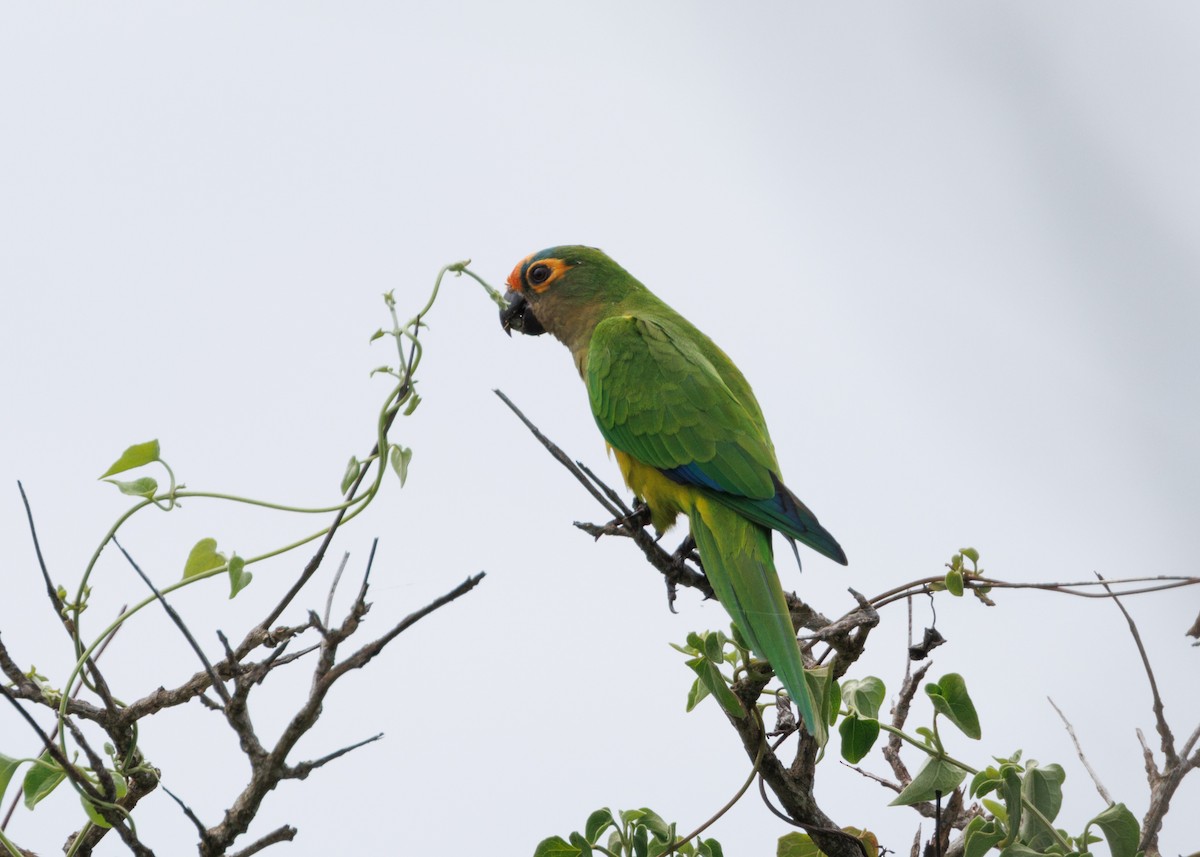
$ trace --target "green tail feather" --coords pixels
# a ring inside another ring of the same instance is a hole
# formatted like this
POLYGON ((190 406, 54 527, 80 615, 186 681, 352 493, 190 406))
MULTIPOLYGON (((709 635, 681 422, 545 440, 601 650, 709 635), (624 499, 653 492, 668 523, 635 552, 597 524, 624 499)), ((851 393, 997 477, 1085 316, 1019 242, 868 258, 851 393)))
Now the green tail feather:
POLYGON ((748 520, 724 505, 699 496, 689 511, 691 527, 707 576, 717 597, 739 627, 753 650, 769 662, 800 711, 806 728, 823 746, 828 736, 824 714, 818 714, 816 703, 805 678, 803 663, 783 591, 774 567, 769 529, 748 520))

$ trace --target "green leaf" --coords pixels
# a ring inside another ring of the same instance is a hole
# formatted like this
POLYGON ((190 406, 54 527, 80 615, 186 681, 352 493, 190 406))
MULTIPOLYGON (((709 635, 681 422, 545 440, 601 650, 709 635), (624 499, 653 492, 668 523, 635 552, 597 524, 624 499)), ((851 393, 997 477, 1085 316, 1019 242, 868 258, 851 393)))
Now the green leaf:
POLYGON ((723 658, 721 641, 717 634, 713 633, 707 633, 703 635, 704 649, 705 656, 710 660, 716 662, 723 662, 723 658))
POLYGON ((50 794, 65 778, 65 773, 47 751, 40 756, 37 761, 27 772, 23 781, 24 802, 27 808, 31 810, 44 798, 50 794))
POLYGON ((103 478, 160 460, 160 448, 158 440, 153 440, 147 442, 130 446, 122 454, 99 478, 103 478))
POLYGON ((12 777, 20 765, 25 760, 19 759, 14 759, 0 753, 0 798, 2 798, 12 777))
MULTIPOLYGON (((791 832, 778 839, 776 857, 824 857, 824 853, 816 845, 808 835, 796 832, 791 832)), ((875 835, 871 832, 852 827, 844 827, 843 831, 858 839, 863 845, 867 857, 879 857, 879 844, 875 835)))
POLYGON ((700 841, 699 851, 706 857, 724 857, 722 847, 718 841, 710 838, 700 841))
POLYGON ((693 683, 688 694, 686 711, 690 713, 709 693, 707 686, 698 678, 693 683))
POLYGON ((844 827, 843 831, 856 837, 865 847, 866 853, 866 857, 879 857, 879 845, 877 837, 871 831, 860 829, 853 827, 844 827))
POLYGON ((1007 823, 1007 811, 1003 803, 986 798, 981 801, 985 808, 1001 822, 1007 823))
POLYGON ((981 857, 1005 838, 1006 834, 994 821, 986 821, 981 817, 977 816, 971 820, 964 832, 964 857, 981 857))
MULTIPOLYGON (((80 799, 85 812, 93 823, 102 828, 107 829, 111 827, 110 823, 106 820, 93 803, 84 795, 80 793, 80 799)), ((123 777, 116 776, 114 772, 102 769, 101 776, 107 777, 113 786, 115 798, 119 800, 127 794, 127 786, 123 777)), ((102 794, 103 786, 98 784, 102 794)))
POLYGON ((619 826, 610 833, 607 845, 608 850, 616 854, 625 854, 625 840, 619 826))
POLYGON ((948 719, 970 738, 978 739, 982 736, 977 713, 967 691, 965 681, 958 673, 945 674, 937 683, 926 684, 925 690, 936 710, 948 719))
POLYGON ((244 570, 245 560, 234 552, 228 563, 228 570, 231 586, 230 599, 234 598, 239 592, 249 585, 253 578, 253 573, 244 570))
MULTIPOLYGON (((1061 766, 1052 764, 1042 767, 1031 759, 1027 764, 1023 780, 1021 794, 1023 798, 1037 808, 1047 820, 1053 822, 1061 808, 1062 800, 1062 784, 1065 780, 1065 773, 1061 766)), ((1056 840, 1052 832, 1043 822, 1031 813, 1025 813, 1018 828, 1021 841, 1035 849, 1043 849, 1056 840)))
POLYGON ((1016 768, 1011 765, 1003 765, 1001 771, 1003 783, 997 794, 1004 798, 1005 820, 1009 831, 1019 831, 1023 823, 1022 818, 1024 811, 1024 807, 1021 799, 1022 783, 1016 768))
POLYGON ((649 845, 649 834, 647 828, 639 825, 635 829, 633 833, 633 845, 634 857, 648 857, 649 845))
POLYGON ((411 449, 397 445, 392 445, 389 459, 392 467, 400 479, 401 487, 405 484, 409 465, 413 454, 411 449))
POLYGON ((631 810, 623 810, 618 812, 622 823, 627 826, 632 824, 640 820, 643 814, 643 811, 639 809, 635 809, 631 810))
POLYGON ((966 771, 942 759, 930 756, 921 769, 911 781, 889 805, 896 806, 907 806, 926 801, 934 800, 938 792, 948 797, 966 776, 966 771))
POLYGON ((962 597, 964 590, 963 575, 961 571, 955 570, 948 572, 945 578, 945 585, 947 590, 953 595, 957 597, 962 597))
POLYGON ((1000 857, 1045 857, 1044 853, 1033 849, 1021 843, 1017 842, 1007 846, 1000 851, 1000 857))
POLYGON ((570 844, 578 849, 579 854, 583 857, 591 857, 592 851, 590 844, 582 835, 577 832, 572 832, 569 837, 570 844))
POLYGON ((197 542, 191 550, 185 564, 183 579, 187 579, 213 569, 218 568, 226 564, 226 556, 216 551, 217 541, 212 538, 204 538, 197 542))
POLYGON ((350 489, 361 473, 361 464, 355 456, 351 456, 343 476, 340 486, 340 491, 344 494, 350 489))
POLYGON ((886 696, 885 684, 877 677, 869 676, 860 680, 847 680, 841 684, 841 696, 842 700, 850 711, 864 718, 877 719, 879 711, 886 696))
POLYGON ((822 857, 822 853, 808 835, 796 832, 791 832, 778 839, 776 857, 822 857))
POLYGON ((370 336, 369 342, 373 342, 381 338, 386 335, 384 329, 380 328, 370 336))
POLYGON ((124 481, 112 479, 103 480, 116 486, 122 494, 133 496, 141 496, 151 500, 157 492, 158 484, 156 480, 150 477, 144 477, 133 481, 124 481))
POLYGON ((422 400, 420 396, 414 391, 403 413, 404 416, 410 416, 416 409, 422 400))
POLYGON ((1140 829, 1137 819, 1122 802, 1110 806, 1092 820, 1088 826, 1094 824, 1101 829, 1108 844, 1112 857, 1135 857, 1140 837, 1140 829))
POLYGON ((643 815, 639 822, 644 826, 658 839, 665 841, 669 841, 671 837, 671 833, 669 825, 655 812, 647 808, 643 807, 641 810, 643 815))
POLYGON ((715 664, 705 657, 691 659, 685 663, 697 674, 699 679, 727 713, 736 717, 746 717, 746 712, 740 700, 731 690, 715 664))
POLYGON ((111 828, 111 824, 102 816, 94 804, 84 795, 80 793, 79 797, 84 810, 90 821, 98 827, 105 829, 111 828))
POLYGON ((984 796, 997 788, 1001 783, 999 772, 992 765, 985 769, 978 772, 972 779, 968 789, 968 796, 978 798, 984 796))
POLYGON ((752 647, 749 644, 738 625, 735 623, 731 623, 731 631, 732 639, 742 650, 750 651, 752 647))
POLYGON ((863 719, 854 714, 842 720, 839 726, 839 733, 841 737, 841 754, 846 761, 855 764, 865 757, 872 747, 880 734, 879 722, 874 719, 863 719))
POLYGON ((554 836, 541 841, 537 846, 534 853, 534 857, 578 857, 580 849, 558 836, 554 836))
POLYGON ((974 563, 978 563, 979 558, 979 554, 977 550, 971 547, 966 547, 961 549, 960 548, 960 553, 964 556, 970 559, 974 563))
POLYGON ((609 826, 616 825, 611 812, 608 808, 603 808, 593 812, 588 818, 585 825, 585 837, 591 843, 597 843, 600 836, 609 826))
POLYGON ((835 720, 840 706, 840 695, 829 666, 804 670, 804 678, 812 695, 817 715, 823 714, 816 726, 819 734, 813 736, 823 748, 828 739, 827 725, 835 720))

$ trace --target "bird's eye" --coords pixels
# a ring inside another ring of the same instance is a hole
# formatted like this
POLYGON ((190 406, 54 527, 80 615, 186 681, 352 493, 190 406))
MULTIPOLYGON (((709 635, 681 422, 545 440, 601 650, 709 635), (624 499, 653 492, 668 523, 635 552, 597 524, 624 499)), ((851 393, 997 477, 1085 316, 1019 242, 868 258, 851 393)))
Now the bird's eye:
POLYGON ((530 283, 534 285, 539 285, 545 283, 549 278, 551 274, 551 270, 549 266, 544 264, 537 264, 530 268, 527 274, 527 278, 530 283))

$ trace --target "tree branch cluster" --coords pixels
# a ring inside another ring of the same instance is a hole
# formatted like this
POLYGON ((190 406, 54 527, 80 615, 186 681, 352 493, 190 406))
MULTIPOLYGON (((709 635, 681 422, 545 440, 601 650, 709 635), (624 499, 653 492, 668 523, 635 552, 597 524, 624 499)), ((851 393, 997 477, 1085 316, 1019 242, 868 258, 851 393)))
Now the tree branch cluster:
MULTIPOLYGON (((424 617, 471 591, 485 577, 483 572, 471 576, 445 594, 412 613, 378 637, 344 654, 341 649, 360 631, 371 605, 367 600, 374 547, 359 589, 343 620, 332 626, 311 610, 303 623, 269 628, 269 623, 280 617, 303 588, 294 586, 260 623, 249 630, 236 648, 218 631, 225 656, 211 664, 171 606, 143 575, 181 631, 191 640, 204 667, 174 687, 162 687, 126 705, 116 701, 95 658, 87 659, 85 685, 96 702, 72 694, 66 700, 23 671, 0 638, 0 670, 9 682, 0 691, 39 735, 43 748, 110 826, 86 825, 67 841, 75 854, 88 855, 113 830, 134 854, 151 857, 155 852, 138 837, 129 815, 143 798, 162 785, 159 771, 150 764, 137 742, 138 722, 179 706, 197 702, 222 715, 250 764, 250 774, 217 824, 205 824, 178 796, 172 795, 199 835, 198 852, 203 857, 223 856, 248 831, 267 795, 284 780, 301 780, 333 760, 382 737, 379 733, 312 760, 289 761, 296 744, 317 724, 325 700, 339 678, 370 663, 394 639, 424 617), (252 714, 251 696, 276 670, 312 657, 310 691, 277 739, 268 745, 259 737, 252 714), (116 775, 124 778, 125 792, 119 798, 111 776, 98 777, 100 786, 83 774, 62 749, 72 745, 86 758, 93 773, 117 766, 116 775), (65 714, 53 736, 40 728, 23 703, 58 713, 61 703, 65 714), (106 764, 81 726, 86 722, 98 727, 115 749, 114 761, 106 764)), ((252 855, 271 845, 295 838, 296 827, 284 824, 236 853, 252 855)), ((53 610, 69 635, 72 631, 68 614, 38 550, 38 555, 53 610)), ((335 525, 300 577, 306 584, 321 563, 335 525)), ((31 513, 28 521, 37 542, 31 513)))

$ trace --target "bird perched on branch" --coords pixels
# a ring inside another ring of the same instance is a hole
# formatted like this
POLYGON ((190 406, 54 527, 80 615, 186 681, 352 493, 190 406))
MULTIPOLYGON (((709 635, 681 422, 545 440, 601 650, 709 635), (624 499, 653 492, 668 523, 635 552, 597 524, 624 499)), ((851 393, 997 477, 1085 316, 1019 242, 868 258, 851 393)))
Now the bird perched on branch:
POLYGON ((534 253, 516 265, 508 279, 508 307, 500 312, 503 329, 533 335, 549 332, 567 346, 586 385, 593 415, 630 489, 647 504, 654 527, 662 533, 685 513, 712 589, 754 651, 768 661, 799 708, 807 731, 824 743, 826 727, 805 677, 802 657, 773 558, 771 529, 844 565, 847 561, 842 548, 811 512, 784 484, 762 412, 745 377, 719 347, 600 250, 582 246, 558 246, 534 253))

